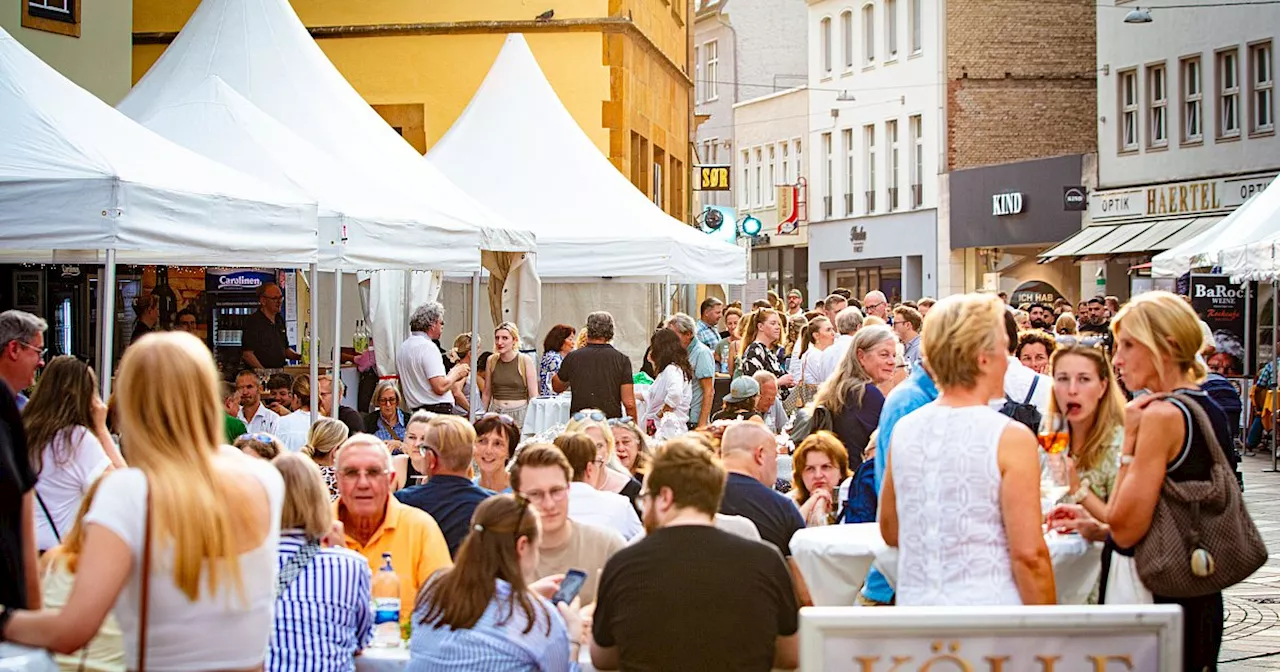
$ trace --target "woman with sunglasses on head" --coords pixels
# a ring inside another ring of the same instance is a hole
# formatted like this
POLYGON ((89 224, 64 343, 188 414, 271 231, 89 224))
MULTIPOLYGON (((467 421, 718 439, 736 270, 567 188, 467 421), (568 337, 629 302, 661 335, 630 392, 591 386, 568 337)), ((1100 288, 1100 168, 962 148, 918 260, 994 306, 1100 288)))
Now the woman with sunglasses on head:
POLYGON ((281 454, 287 452, 280 440, 271 434, 263 433, 245 433, 237 437, 233 444, 235 448, 240 450, 250 457, 254 457, 270 461, 281 454))
POLYGON ((511 417, 496 413, 487 413, 476 420, 474 427, 476 435, 475 448, 475 464, 479 473, 474 483, 478 486, 497 493, 510 493, 511 487, 507 466, 514 454, 520 439, 520 430, 511 417))
POLYGON ((604 413, 597 409, 583 409, 573 415, 567 425, 564 433, 581 432, 586 434, 605 455, 605 468, 599 470, 600 474, 598 482, 590 484, 596 489, 626 496, 636 505, 642 486, 618 460, 615 450, 614 436, 604 413))
POLYGON ((494 329, 495 355, 488 361, 485 373, 486 385, 482 393, 482 401, 487 411, 505 414, 512 417, 517 427, 521 427, 530 402, 538 396, 537 368, 532 358, 519 352, 520 340, 519 332, 513 323, 504 322, 494 329))
POLYGON ((30 464, 37 475, 35 516, 38 551, 45 551, 59 544, 74 522, 84 494, 101 475, 113 469, 127 467, 106 426, 107 409, 97 392, 97 379, 91 367, 72 356, 65 355, 53 358, 45 367, 40 381, 24 410, 22 418, 27 437, 30 464))
POLYGON ((97 632, 107 614, 113 610, 123 630, 126 669, 261 671, 272 625, 273 580, 283 498, 283 482, 277 470, 224 444, 217 371, 206 345, 186 332, 167 332, 148 336, 126 349, 117 378, 120 427, 132 467, 107 473, 85 518, 83 557, 93 560, 80 564, 65 609, 34 612, 4 609, 0 616, 5 641, 67 653, 79 649, 97 632))
POLYGON ((301 452, 312 459, 317 465, 328 490, 330 501, 336 501, 338 497, 337 471, 334 462, 334 453, 350 435, 349 428, 339 420, 322 416, 313 424, 310 430, 307 442, 301 452))
POLYGON ((651 455, 646 442, 645 436, 630 418, 609 419, 608 421, 614 441, 615 455, 622 466, 636 479, 642 479, 648 468, 651 455))
POLYGON ((558 578, 534 582, 539 556, 540 521, 536 510, 512 495, 499 495, 482 502, 473 514, 471 531, 459 550, 454 567, 437 573, 423 586, 415 603, 407 672, 457 672, 469 670, 516 669, 562 672, 575 668, 583 640, 584 627, 577 603, 552 605, 549 600, 558 586, 558 578))

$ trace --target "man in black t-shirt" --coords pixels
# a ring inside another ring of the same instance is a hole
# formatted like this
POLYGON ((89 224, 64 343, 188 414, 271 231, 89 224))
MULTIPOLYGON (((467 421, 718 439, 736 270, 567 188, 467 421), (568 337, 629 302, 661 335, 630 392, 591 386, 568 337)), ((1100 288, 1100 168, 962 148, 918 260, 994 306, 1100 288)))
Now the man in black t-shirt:
POLYGON ((24 428, 13 395, 6 384, 0 383, 0 605, 13 609, 39 609, 41 605, 38 574, 33 511, 35 476, 29 463, 24 428))
POLYGON ((260 309, 247 317, 245 321, 242 338, 242 358, 245 364, 254 369, 268 368, 273 369, 284 368, 287 359, 299 359, 300 355, 289 347, 285 322, 281 314, 283 297, 282 290, 274 283, 265 283, 256 291, 260 304, 260 309))
POLYGON ((588 315, 586 327, 587 333, 585 346, 566 355, 557 373, 553 376, 552 387, 559 394, 572 386, 571 414, 583 409, 600 409, 610 418, 620 418, 624 407, 628 417, 636 418, 636 412, 631 364, 629 358, 608 344, 614 337, 614 320, 610 312, 598 311, 588 315))
POLYGON ((606 564, 599 585, 592 627, 592 665, 601 670, 731 672, 795 668, 798 664, 798 608, 790 574, 781 556, 770 546, 715 529, 714 518, 725 480, 725 471, 707 448, 690 439, 680 438, 667 442, 653 462, 644 484, 646 538, 617 552, 606 564))
POLYGON ((763 540, 772 544, 785 556, 791 556, 789 543, 794 533, 805 527, 805 522, 793 500, 772 489, 777 479, 777 445, 775 437, 764 424, 748 421, 729 427, 723 435, 721 444, 722 456, 728 475, 719 513, 746 517, 755 524, 763 540))

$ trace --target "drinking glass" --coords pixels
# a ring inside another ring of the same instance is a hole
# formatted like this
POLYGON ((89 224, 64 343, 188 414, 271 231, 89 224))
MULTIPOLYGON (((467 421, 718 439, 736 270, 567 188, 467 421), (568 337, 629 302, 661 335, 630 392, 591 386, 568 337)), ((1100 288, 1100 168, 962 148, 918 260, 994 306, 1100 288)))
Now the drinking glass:
POLYGON ((1066 455, 1070 440, 1069 431, 1062 418, 1051 424, 1047 421, 1037 437, 1041 448, 1041 479, 1042 513, 1047 515, 1068 492, 1070 488, 1071 467, 1066 455))

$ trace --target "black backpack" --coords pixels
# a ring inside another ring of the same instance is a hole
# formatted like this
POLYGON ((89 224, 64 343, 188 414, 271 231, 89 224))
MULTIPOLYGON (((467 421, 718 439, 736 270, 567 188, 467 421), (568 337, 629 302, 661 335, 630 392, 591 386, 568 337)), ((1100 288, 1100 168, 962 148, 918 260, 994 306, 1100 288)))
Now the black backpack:
POLYGON ((830 412, 825 408, 815 403, 805 407, 797 408, 795 416, 789 436, 792 442, 797 446, 810 435, 819 431, 834 431, 834 421, 830 412))
POLYGON ((1025 400, 1020 403, 1005 395, 1005 402, 999 412, 1027 426, 1034 432, 1039 432, 1042 419, 1042 415, 1036 406, 1031 402, 1038 382, 1038 374, 1033 380, 1032 384, 1025 400))

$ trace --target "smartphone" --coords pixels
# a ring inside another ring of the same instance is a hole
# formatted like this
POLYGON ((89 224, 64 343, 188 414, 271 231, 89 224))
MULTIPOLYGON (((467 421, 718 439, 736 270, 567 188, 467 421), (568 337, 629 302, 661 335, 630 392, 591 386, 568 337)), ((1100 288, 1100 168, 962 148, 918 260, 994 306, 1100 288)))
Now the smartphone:
POLYGON ((566 574, 559 588, 552 598, 553 605, 562 602, 571 603, 581 590, 585 584, 587 574, 580 570, 574 569, 570 569, 566 574))

